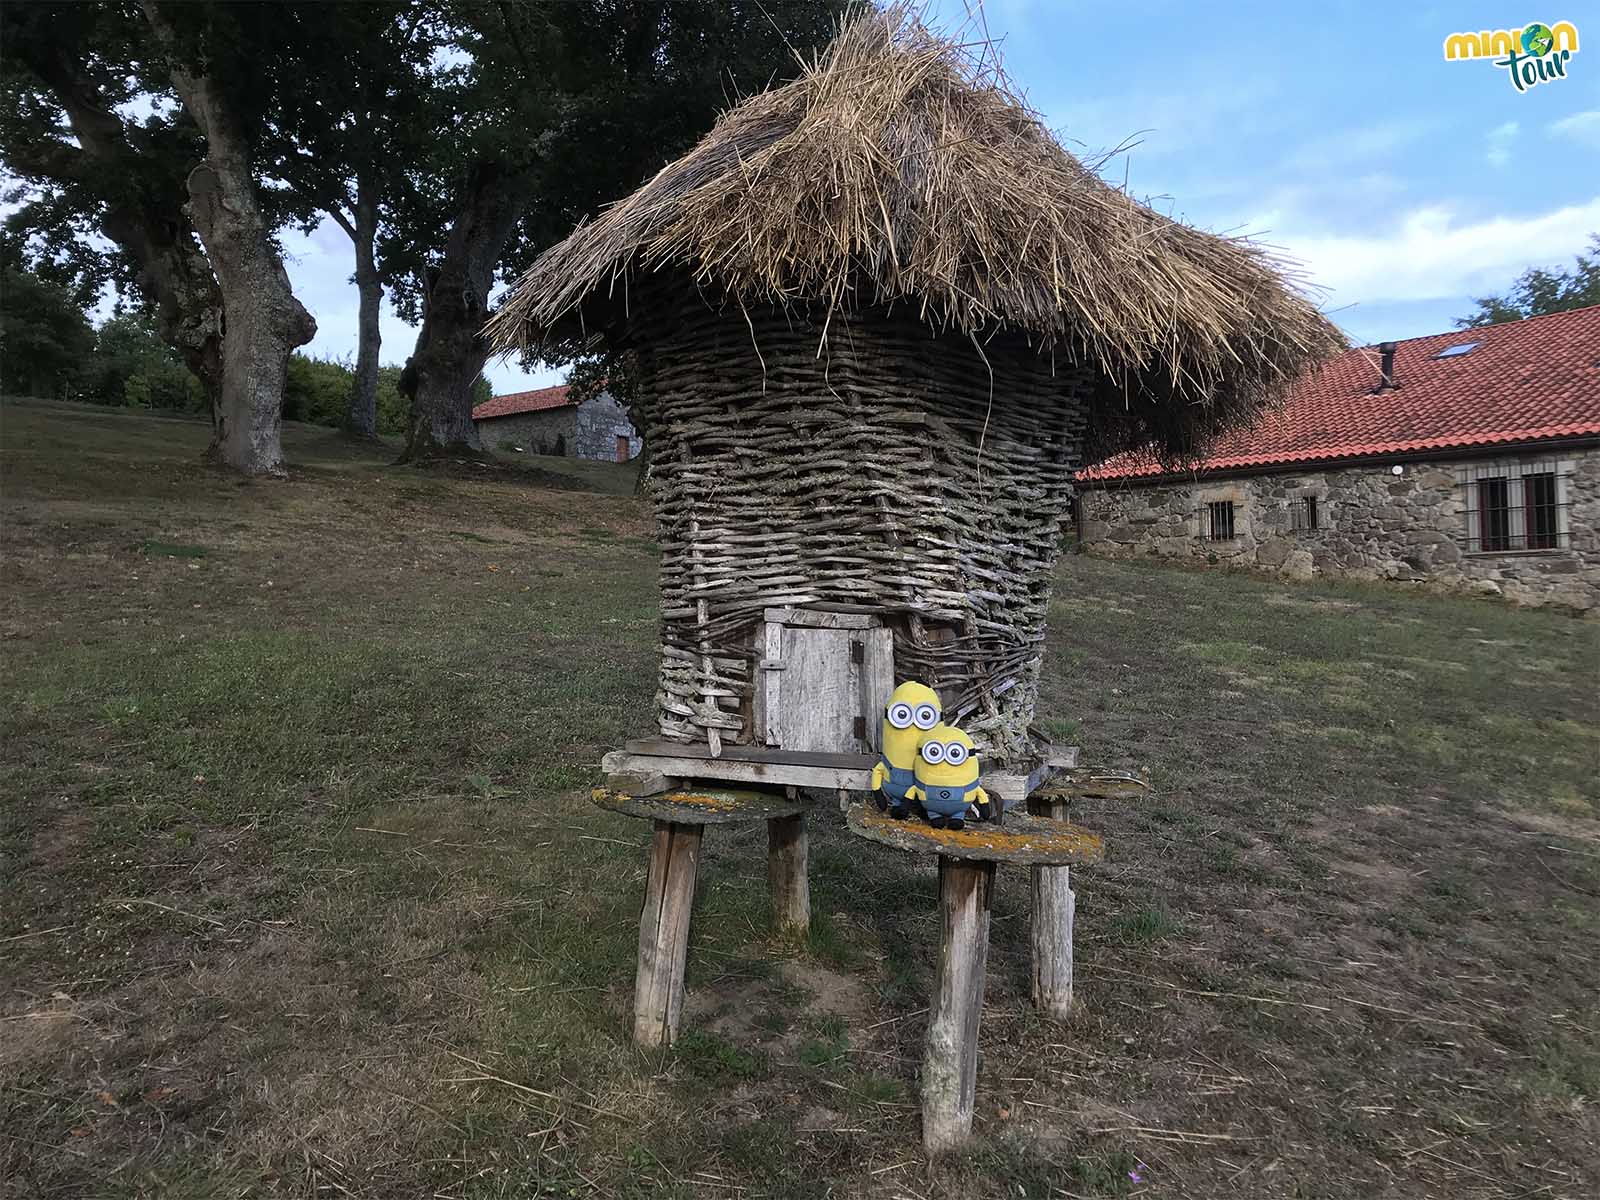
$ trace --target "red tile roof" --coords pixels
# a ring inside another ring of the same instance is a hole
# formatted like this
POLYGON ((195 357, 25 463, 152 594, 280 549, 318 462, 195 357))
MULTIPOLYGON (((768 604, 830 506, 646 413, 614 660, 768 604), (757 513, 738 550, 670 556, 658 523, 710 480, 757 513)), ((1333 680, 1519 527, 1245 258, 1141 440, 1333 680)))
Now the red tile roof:
POLYGON ((1145 453, 1124 453, 1083 470, 1078 478, 1086 482, 1124 480, 1305 463, 1341 461, 1488 445, 1600 436, 1600 304, 1568 312, 1397 342, 1394 372, 1396 387, 1378 392, 1380 352, 1376 345, 1347 351, 1295 385, 1284 403, 1252 424, 1220 436, 1195 463, 1179 471, 1166 470, 1145 453), (1439 358, 1441 350, 1476 342, 1470 352, 1439 358))
POLYGON ((565 384, 551 387, 496 396, 472 409, 472 417, 474 421, 564 407, 578 402, 568 399, 569 388, 565 384))

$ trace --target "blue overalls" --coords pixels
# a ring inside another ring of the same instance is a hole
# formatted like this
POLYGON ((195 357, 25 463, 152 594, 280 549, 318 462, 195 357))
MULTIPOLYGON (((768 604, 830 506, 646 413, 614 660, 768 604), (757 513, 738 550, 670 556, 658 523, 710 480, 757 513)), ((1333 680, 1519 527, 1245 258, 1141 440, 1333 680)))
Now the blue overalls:
POLYGON ((947 819, 965 819, 969 815, 970 797, 980 784, 975 780, 968 784, 952 786, 944 785, 923 785, 922 806, 929 816, 938 816, 947 819))
POLYGON ((912 807, 906 793, 915 784, 914 768, 897 768, 890 765, 885 757, 880 754, 880 762, 886 777, 880 790, 890 806, 896 809, 904 809, 912 807))

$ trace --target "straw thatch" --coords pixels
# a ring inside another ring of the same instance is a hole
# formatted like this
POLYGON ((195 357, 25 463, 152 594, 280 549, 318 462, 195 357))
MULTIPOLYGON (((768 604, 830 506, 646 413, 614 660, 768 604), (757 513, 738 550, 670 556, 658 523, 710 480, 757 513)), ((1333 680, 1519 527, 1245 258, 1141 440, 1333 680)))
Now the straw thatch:
POLYGON ((1091 453, 1154 443, 1169 455, 1182 455, 1215 430, 1256 411, 1305 366, 1343 345, 1337 331, 1283 281, 1281 265, 1251 243, 1200 232, 1144 207, 1105 182, 1060 146, 990 62, 932 34, 902 8, 858 18, 793 82, 739 103, 697 146, 630 196, 544 254, 518 283, 489 327, 495 349, 575 349, 601 336, 625 338, 630 281, 668 266, 686 272, 715 297, 741 305, 806 303, 824 307, 823 339, 851 314, 875 306, 907 306, 925 325, 985 339, 1003 329, 1022 334, 1040 351, 1096 369, 1089 424, 1091 453))

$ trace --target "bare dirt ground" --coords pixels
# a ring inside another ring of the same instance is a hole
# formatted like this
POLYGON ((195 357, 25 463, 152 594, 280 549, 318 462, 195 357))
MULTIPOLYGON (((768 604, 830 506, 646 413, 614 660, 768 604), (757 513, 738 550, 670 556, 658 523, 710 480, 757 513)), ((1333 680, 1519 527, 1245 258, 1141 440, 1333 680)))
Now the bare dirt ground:
POLYGON ((1087 803, 1073 818, 1107 835, 1108 862, 1078 873, 1078 1010, 1059 1026, 1028 1009, 1026 873, 1002 871, 994 916, 974 1148, 934 1167, 920 1158, 916 1082, 935 939, 932 866, 848 838, 831 811, 813 820, 814 933, 803 948, 768 940, 761 831, 710 833, 693 929, 688 1030, 674 1051, 643 1055, 627 1039, 645 829, 586 803, 600 753, 647 728, 654 674, 655 560, 648 514, 616 471, 546 460, 501 471, 421 474, 318 429, 289 431, 290 481, 243 485, 198 465, 206 430, 193 422, 32 402, 0 408, 4 702, 0 725, 0 1194, 7 1196, 1105 1196, 1588 1198, 1600 1187, 1600 706, 1600 627, 1564 616, 1359 587, 1297 587, 1066 557, 1052 610, 1045 725, 1095 764, 1150 767, 1158 794, 1144 803, 1087 803))

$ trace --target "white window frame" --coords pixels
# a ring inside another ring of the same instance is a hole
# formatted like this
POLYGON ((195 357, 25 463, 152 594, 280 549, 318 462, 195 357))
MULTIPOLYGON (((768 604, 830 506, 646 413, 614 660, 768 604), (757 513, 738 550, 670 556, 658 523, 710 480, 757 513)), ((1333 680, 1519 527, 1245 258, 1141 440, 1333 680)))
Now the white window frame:
POLYGON ((1246 488, 1235 482, 1201 486, 1192 494, 1194 507, 1191 527, 1195 538, 1208 546, 1223 548, 1237 548, 1241 542, 1252 536, 1250 495, 1246 488), (1233 538, 1216 540, 1211 537, 1210 504, 1229 501, 1233 506, 1233 538))
POLYGON ((1575 471, 1575 460, 1554 455, 1530 458, 1494 459, 1457 466, 1457 487, 1461 500, 1461 520, 1457 536, 1463 552, 1470 555, 1553 554, 1570 548, 1568 481, 1575 471), (1530 476, 1554 475, 1555 488, 1556 546, 1527 548, 1526 497, 1524 478, 1530 476), (1481 484, 1488 480, 1505 480, 1506 486, 1508 548, 1485 549, 1481 484))
POLYGON ((1330 529, 1330 508, 1325 493, 1319 489, 1306 488, 1293 493, 1288 500, 1289 514, 1289 532, 1299 535, 1319 533, 1330 529), (1314 527, 1307 522, 1307 500, 1315 502, 1317 513, 1317 522, 1314 527))

